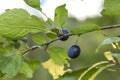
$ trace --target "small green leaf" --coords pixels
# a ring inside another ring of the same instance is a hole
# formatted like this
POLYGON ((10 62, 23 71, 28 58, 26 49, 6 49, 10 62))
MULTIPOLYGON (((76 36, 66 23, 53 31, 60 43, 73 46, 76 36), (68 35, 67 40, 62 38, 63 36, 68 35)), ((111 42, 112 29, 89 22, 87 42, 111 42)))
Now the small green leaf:
POLYGON ((64 25, 66 21, 68 16, 68 12, 66 8, 65 9, 66 4, 59 6, 55 9, 54 21, 57 27, 61 28, 63 25, 63 23, 64 25))
POLYGON ((67 53, 65 49, 60 47, 53 47, 49 49, 48 53, 49 53, 51 58, 55 63, 59 65, 63 65, 65 63, 68 56, 67 57, 67 53))
POLYGON ((6 56, 4 55, 0 55, 0 70, 8 76, 11 77, 13 77, 17 75, 21 67, 23 59, 21 55, 17 54, 15 55, 6 56))
POLYGON ((40 61, 34 60, 30 60, 28 63, 33 72, 38 69, 41 63, 40 61))
POLYGON ((29 33, 35 33, 45 30, 43 19, 42 21, 41 19, 36 17, 37 16, 30 16, 30 15, 26 10, 22 9, 11 9, 13 10, 8 10, 4 13, 0 15, 0 35, 4 37, 7 37, 13 39, 17 39, 25 36, 29 33))
POLYGON ((50 29, 53 27, 54 23, 49 17, 46 22, 46 26, 50 29))
POLYGON ((112 16, 119 15, 120 13, 120 7, 119 9, 120 5, 120 0, 105 0, 104 4, 104 8, 105 7, 101 13, 102 15, 107 16, 112 16))
POLYGON ((120 64, 120 53, 113 53, 112 55, 116 61, 120 64))
POLYGON ((51 31, 46 33, 47 37, 52 38, 50 39, 54 39, 57 38, 57 34, 51 31))
POLYGON ((42 9, 40 7, 40 0, 24 0, 28 5, 41 11, 42 9))
POLYGON ((94 31, 99 30, 100 30, 100 27, 98 25, 94 24, 86 24, 88 25, 83 25, 72 29, 71 32, 75 34, 81 34, 94 31))
POLYGON ((32 40, 38 44, 42 44, 46 42, 46 39, 40 35, 34 35, 33 37, 32 35, 32 40))
POLYGON ((59 33, 59 29, 55 28, 52 28, 51 31, 57 34, 59 33))
POLYGON ((108 38, 107 38, 97 47, 96 51, 98 51, 101 46, 108 44, 115 43, 113 42, 117 43, 115 42, 120 42, 120 38, 118 37, 110 37, 108 38))
POLYGON ((33 77, 33 72, 28 63, 24 62, 23 61, 22 66, 20 70, 20 73, 24 74, 26 77, 31 78, 33 77))

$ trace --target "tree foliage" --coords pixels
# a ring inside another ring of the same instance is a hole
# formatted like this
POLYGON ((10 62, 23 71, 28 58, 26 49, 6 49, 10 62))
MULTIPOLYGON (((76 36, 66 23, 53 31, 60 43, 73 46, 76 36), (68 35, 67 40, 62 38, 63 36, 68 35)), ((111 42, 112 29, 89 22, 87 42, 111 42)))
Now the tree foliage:
MULTIPOLYGON (((7 79, 13 78, 21 74, 27 77, 28 78, 32 78, 34 73, 39 67, 41 65, 52 75, 53 79, 60 80, 95 80, 95 79, 102 71, 107 70, 109 69, 107 68, 111 68, 110 72, 115 71, 116 67, 120 64, 120 52, 113 52, 110 50, 108 50, 112 52, 108 52, 104 51, 104 56, 106 57, 106 61, 102 60, 90 66, 82 68, 78 70, 72 70, 70 67, 71 63, 70 65, 69 61, 73 60, 69 58, 67 54, 67 49, 62 46, 61 45, 57 46, 57 41, 64 37, 69 36, 76 36, 78 37, 75 42, 74 44, 78 44, 78 40, 81 35, 91 32, 97 31, 99 32, 108 29, 118 28, 120 27, 119 23, 118 25, 113 25, 101 27, 100 23, 96 24, 90 22, 85 24, 81 22, 83 24, 78 26, 74 26, 69 30, 71 34, 64 35, 57 37, 58 33, 64 28, 68 18, 68 11, 66 8, 66 4, 61 5, 56 8, 55 11, 54 19, 53 21, 42 12, 42 8, 40 6, 40 1, 38 0, 24 0, 26 4, 40 11, 47 19, 47 21, 45 21, 41 18, 38 17, 34 15, 30 15, 30 13, 23 9, 16 9, 18 8, 6 10, 3 14, 0 15, 0 78, 1 80, 6 78, 7 79), (31 52, 35 53, 32 51, 36 49, 39 49, 41 54, 42 54, 42 50, 45 51, 46 55, 49 55, 49 60, 42 61, 35 59, 33 59, 28 56, 31 52), (35 42, 35 46, 31 46, 27 43, 30 39, 34 44, 35 42), (51 45, 53 43, 56 45, 51 45), (114 66, 114 68, 111 67, 114 66)), ((104 0, 104 8, 101 12, 102 16, 106 17, 109 19, 114 16, 118 16, 120 13, 120 1, 118 0, 104 0)), ((113 46, 112 48, 115 49, 120 50, 120 34, 117 35, 109 36, 105 39, 103 41, 98 47, 96 50, 98 53, 100 48, 104 45, 109 44, 113 46)), ((68 41, 63 41, 64 43, 68 41)))

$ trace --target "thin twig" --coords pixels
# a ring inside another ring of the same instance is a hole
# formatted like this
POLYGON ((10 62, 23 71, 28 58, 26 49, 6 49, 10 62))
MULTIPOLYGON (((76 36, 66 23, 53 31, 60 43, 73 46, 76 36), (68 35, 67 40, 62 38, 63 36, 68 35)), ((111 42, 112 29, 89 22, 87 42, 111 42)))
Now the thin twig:
POLYGON ((61 36, 58 38, 46 43, 42 44, 38 46, 34 46, 29 48, 22 53, 22 55, 26 55, 24 54, 35 49, 39 48, 41 46, 45 46, 46 44, 47 47, 52 43, 59 40, 64 37, 69 36, 76 35, 74 34, 66 34, 68 35, 61 36))
MULTIPOLYGON (((29 48, 22 53, 23 55, 28 52, 35 49, 39 48, 41 46, 45 46, 46 44, 46 48, 52 43, 59 40, 64 37, 66 36, 79 35, 77 34, 66 34, 68 35, 64 35, 58 38, 46 43, 42 44, 38 46, 34 46, 29 48)), ((120 28, 120 24, 115 25, 105 26, 104 26, 99 29, 102 30, 103 30, 115 28, 120 28)))
POLYGON ((103 30, 115 28, 120 28, 120 24, 115 25, 105 26, 101 27, 101 30, 103 30))
POLYGON ((22 53, 22 55, 26 55, 24 54, 26 53, 33 50, 38 48, 38 46, 33 46, 29 48, 22 53))

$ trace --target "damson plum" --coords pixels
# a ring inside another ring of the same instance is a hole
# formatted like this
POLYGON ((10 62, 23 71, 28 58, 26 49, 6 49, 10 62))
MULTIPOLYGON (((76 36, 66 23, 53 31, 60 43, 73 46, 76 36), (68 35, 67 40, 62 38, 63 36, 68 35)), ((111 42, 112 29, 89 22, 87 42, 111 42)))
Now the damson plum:
POLYGON ((81 51, 79 46, 74 44, 72 45, 68 48, 68 56, 71 58, 77 58, 79 56, 81 51))
POLYGON ((66 41, 69 37, 70 36, 66 36, 64 35, 69 34, 68 30, 64 29, 62 29, 62 31, 58 33, 58 38, 60 38, 61 41, 66 41), (63 36, 63 38, 61 38, 59 37, 63 36))

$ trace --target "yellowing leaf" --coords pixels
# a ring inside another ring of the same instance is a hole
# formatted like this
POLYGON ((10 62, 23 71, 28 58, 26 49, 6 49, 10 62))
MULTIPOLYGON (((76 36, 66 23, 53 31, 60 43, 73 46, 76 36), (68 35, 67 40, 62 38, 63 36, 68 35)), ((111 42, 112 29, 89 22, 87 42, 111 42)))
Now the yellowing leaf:
POLYGON ((98 47, 97 46, 96 52, 98 52, 99 48, 104 45, 114 43, 119 43, 120 42, 120 38, 118 37, 109 37, 104 40, 103 41, 98 47))
POLYGON ((42 64, 44 68, 48 69, 49 73, 53 76, 54 79, 60 78, 58 77, 61 76, 67 71, 69 70, 64 70, 64 65, 60 66, 54 63, 52 59, 49 59, 49 60, 42 64))
POLYGON ((110 61, 115 62, 116 62, 112 56, 111 52, 107 51, 109 52, 104 52, 105 57, 110 61))
POLYGON ((120 49, 120 44, 119 46, 120 42, 114 42, 112 43, 111 44, 114 49, 120 49))

